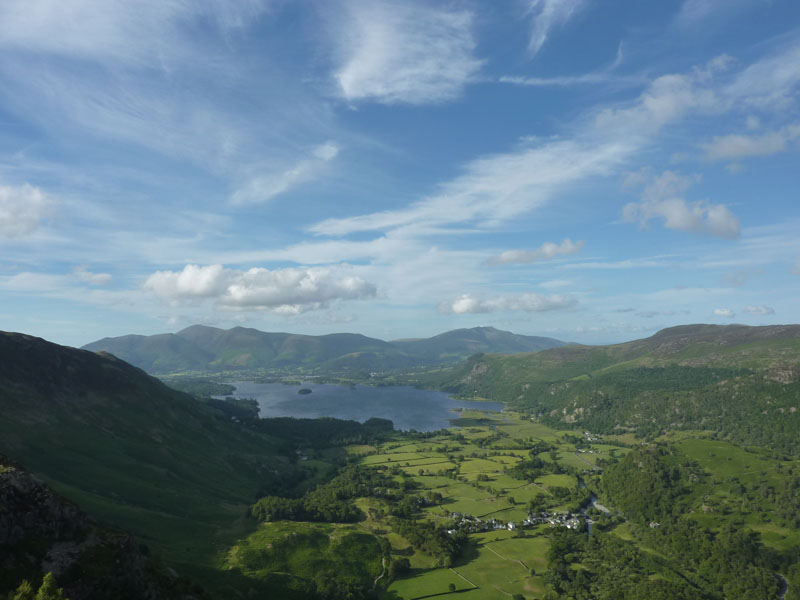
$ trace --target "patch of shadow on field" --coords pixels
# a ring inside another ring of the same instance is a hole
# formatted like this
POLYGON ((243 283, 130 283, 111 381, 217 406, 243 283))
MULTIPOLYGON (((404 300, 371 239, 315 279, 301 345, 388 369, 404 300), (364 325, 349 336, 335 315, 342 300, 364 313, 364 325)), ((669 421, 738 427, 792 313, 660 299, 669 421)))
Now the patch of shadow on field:
MULTIPOLYGON (((480 588, 469 588, 465 589, 459 589, 451 591, 440 592, 422 596, 417 596, 410 600, 424 600, 430 598, 460 594, 472 592, 477 590, 480 588)), ((395 591, 389 591, 381 598, 384 600, 403 600, 395 591)))
POLYGON ((453 567, 458 567, 463 566, 476 559, 479 557, 478 544, 470 541, 464 548, 459 556, 454 560, 453 567))

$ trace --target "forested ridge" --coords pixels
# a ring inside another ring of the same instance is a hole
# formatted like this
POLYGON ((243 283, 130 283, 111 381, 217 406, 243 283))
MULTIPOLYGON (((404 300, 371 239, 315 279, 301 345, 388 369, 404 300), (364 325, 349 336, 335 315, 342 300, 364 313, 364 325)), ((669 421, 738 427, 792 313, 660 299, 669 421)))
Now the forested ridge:
POLYGON ((763 327, 685 326, 666 330, 644 340, 603 347, 566 347, 518 356, 476 355, 458 368, 430 374, 424 383, 468 396, 476 396, 504 402, 552 426, 582 428, 605 434, 632 432, 641 437, 652 437, 670 430, 709 430, 737 443, 764 446, 796 455, 800 453, 800 331, 797 326, 763 327))

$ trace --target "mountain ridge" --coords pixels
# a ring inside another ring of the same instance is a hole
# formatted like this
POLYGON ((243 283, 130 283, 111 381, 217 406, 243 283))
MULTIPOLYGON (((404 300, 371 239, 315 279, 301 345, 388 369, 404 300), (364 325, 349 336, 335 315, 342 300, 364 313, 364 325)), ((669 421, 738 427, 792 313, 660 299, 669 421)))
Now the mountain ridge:
POLYGON ((265 332, 252 328, 234 327, 227 330, 203 325, 192 325, 173 334, 158 334, 151 336, 130 335, 104 338, 85 345, 82 349, 93 351, 106 351, 149 372, 163 374, 187 370, 204 371, 263 368, 288 369, 300 367, 339 370, 392 370, 418 366, 457 362, 477 352, 512 353, 540 350, 565 345, 562 341, 552 338, 522 335, 487 327, 453 330, 425 339, 385 341, 355 333, 335 333, 317 336, 279 332, 265 332))
POLYGON ((795 452, 800 449, 800 325, 753 326, 696 324, 667 328, 647 338, 606 346, 567 346, 537 352, 507 356, 475 355, 463 363, 433 375, 422 383, 466 396, 476 396, 506 403, 512 408, 527 411, 551 425, 579 427, 606 434, 634 431, 646 435, 673 429, 708 429, 726 433, 733 441, 795 452))

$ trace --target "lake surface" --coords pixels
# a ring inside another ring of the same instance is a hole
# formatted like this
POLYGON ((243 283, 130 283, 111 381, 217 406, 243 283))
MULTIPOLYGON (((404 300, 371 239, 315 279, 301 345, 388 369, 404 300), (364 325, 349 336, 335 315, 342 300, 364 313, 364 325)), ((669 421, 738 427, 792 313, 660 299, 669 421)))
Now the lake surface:
POLYGON ((233 383, 237 389, 232 395, 238 398, 254 398, 260 403, 260 417, 285 417, 314 418, 326 416, 363 422, 372 417, 388 419, 394 423, 395 429, 402 430, 432 431, 452 426, 451 420, 459 417, 456 408, 484 411, 502 411, 503 403, 462 401, 451 398, 444 392, 425 390, 402 386, 382 387, 360 386, 350 387, 331 384, 305 383, 301 386, 276 383, 258 383, 242 381, 233 383), (300 387, 311 389, 311 394, 298 394, 300 387))

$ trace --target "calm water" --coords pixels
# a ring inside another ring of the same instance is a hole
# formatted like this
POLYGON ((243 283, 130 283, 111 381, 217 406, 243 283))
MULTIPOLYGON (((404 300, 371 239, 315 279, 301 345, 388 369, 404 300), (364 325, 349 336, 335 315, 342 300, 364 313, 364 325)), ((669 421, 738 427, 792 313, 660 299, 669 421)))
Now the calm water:
POLYGON ((457 408, 486 411, 500 411, 503 407, 502 403, 488 402, 468 402, 452 399, 446 393, 409 387, 383 387, 357 386, 353 388, 338 385, 305 383, 301 386, 271 383, 235 382, 236 390, 233 395, 240 398, 255 398, 259 403, 261 417, 276 417, 285 416, 311 418, 326 416, 363 422, 372 417, 392 420, 396 429, 404 430, 431 431, 451 426, 450 420, 458 417, 457 408), (297 394, 300 387, 311 389, 313 393, 305 395, 297 394))

